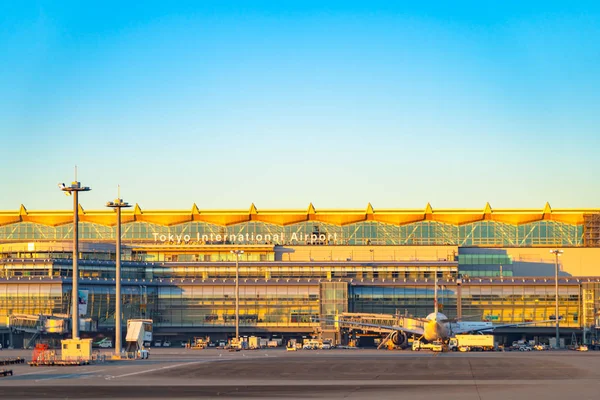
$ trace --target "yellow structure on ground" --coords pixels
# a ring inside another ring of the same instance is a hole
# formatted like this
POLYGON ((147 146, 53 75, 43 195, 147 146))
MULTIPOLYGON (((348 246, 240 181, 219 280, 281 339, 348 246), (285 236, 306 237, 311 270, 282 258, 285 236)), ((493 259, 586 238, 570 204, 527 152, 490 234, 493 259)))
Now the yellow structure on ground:
POLYGON ((91 361, 92 357, 92 339, 66 339, 61 341, 61 346, 62 350, 61 355, 61 359, 64 361, 91 361))

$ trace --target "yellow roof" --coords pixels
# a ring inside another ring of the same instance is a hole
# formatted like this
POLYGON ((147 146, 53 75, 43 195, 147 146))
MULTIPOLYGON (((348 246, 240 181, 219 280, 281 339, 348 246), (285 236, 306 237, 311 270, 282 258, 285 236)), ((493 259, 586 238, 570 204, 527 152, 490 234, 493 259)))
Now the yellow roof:
MULTIPOLYGON (((585 214, 600 213, 600 209, 551 209, 548 203, 542 209, 492 209, 488 202, 482 209, 433 209, 428 203, 424 209, 376 209, 370 204, 363 210, 335 209, 317 209, 311 204, 304 210, 258 210, 253 203, 248 210, 199 210, 195 203, 190 210, 142 210, 139 205, 122 211, 122 223, 140 221, 169 226, 193 221, 197 221, 226 226, 251 221, 258 221, 279 225, 288 225, 306 221, 316 221, 336 225, 346 225, 363 221, 375 221, 395 225, 403 225, 423 221, 435 221, 455 225, 460 225, 487 220, 516 225, 545 220, 554 221, 581 226, 585 214)), ((22 204, 19 210, 11 211, 0 211, 0 226, 22 222, 31 222, 51 226, 65 225, 72 222, 72 210, 48 211, 28 211, 22 204)), ((80 221, 109 226, 115 225, 116 221, 114 210, 108 209, 88 211, 79 206, 80 221)))

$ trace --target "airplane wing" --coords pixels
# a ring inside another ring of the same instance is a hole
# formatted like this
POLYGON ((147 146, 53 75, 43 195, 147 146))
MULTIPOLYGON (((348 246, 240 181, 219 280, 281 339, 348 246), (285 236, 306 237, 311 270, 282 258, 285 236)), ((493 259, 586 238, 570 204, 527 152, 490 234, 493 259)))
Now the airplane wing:
POLYGON ((498 325, 494 325, 491 327, 484 328, 474 329, 470 332, 479 332, 492 331, 499 328, 505 328, 521 326, 538 324, 555 322, 555 320, 546 320, 542 321, 535 321, 527 322, 515 323, 498 325))
POLYGON ((475 314, 471 315, 463 316, 459 318, 452 318, 442 319, 438 319, 438 322, 443 323, 454 323, 462 321, 467 319, 474 318, 481 318, 481 314, 475 314))

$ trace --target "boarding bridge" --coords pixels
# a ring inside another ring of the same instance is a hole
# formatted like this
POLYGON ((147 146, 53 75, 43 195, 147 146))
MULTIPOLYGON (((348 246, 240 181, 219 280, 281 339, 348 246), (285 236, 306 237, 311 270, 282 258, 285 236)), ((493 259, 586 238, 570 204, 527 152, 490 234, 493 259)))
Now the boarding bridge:
POLYGON ((411 317, 386 314, 348 313, 343 313, 338 315, 336 322, 336 329, 347 329, 360 330, 373 333, 386 334, 386 336, 380 344, 378 348, 385 346, 389 342, 393 343, 393 347, 404 348, 408 345, 408 336, 405 332, 401 332, 401 328, 414 332, 424 332, 425 320, 411 317))
POLYGON ((64 334, 68 332, 69 324, 70 319, 68 315, 59 314, 52 315, 36 314, 38 315, 28 314, 13 314, 8 317, 8 326, 17 331, 32 333, 64 334))
POLYGON ((42 319, 40 315, 13 314, 8 317, 8 327, 12 328, 13 330, 30 333, 37 333, 43 330, 43 324, 42 319))
POLYGON ((397 328, 405 328, 411 330, 424 330, 424 320, 410 317, 385 314, 353 313, 343 313, 338 315, 337 322, 339 328, 344 328, 359 329, 366 331, 380 333, 388 333, 397 331, 397 328))
POLYGON ((69 319, 68 315, 49 315, 39 314, 35 315, 29 314, 13 314, 8 317, 8 324, 9 328, 17 332, 23 332, 33 334, 29 339, 26 347, 32 346, 41 334, 45 333, 50 334, 59 334, 61 335, 67 333, 69 326, 69 319))

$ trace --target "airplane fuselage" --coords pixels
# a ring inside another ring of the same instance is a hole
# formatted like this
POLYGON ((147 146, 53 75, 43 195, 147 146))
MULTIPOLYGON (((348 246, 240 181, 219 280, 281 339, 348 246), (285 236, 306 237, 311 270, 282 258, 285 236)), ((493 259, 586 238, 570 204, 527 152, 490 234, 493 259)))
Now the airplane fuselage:
POLYGON ((437 312, 436 314, 435 312, 430 314, 426 318, 427 322, 423 326, 424 329, 423 336, 427 341, 432 342, 438 340, 446 340, 449 336, 450 333, 448 329, 449 327, 446 322, 447 318, 444 314, 437 312))
POLYGON ((438 340, 447 340, 452 336, 456 334, 460 334, 472 332, 481 332, 493 329, 493 324, 490 322, 478 321, 470 321, 448 322, 446 316, 440 313, 433 313, 427 316, 427 321, 424 326, 423 338, 430 342, 438 340))
POLYGON ((423 336, 428 342, 432 342, 438 340, 444 340, 448 339, 449 335, 447 324, 444 324, 434 320, 430 320, 424 324, 424 331, 423 336))

